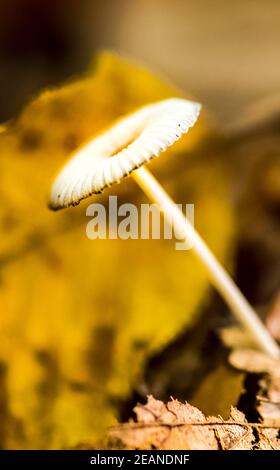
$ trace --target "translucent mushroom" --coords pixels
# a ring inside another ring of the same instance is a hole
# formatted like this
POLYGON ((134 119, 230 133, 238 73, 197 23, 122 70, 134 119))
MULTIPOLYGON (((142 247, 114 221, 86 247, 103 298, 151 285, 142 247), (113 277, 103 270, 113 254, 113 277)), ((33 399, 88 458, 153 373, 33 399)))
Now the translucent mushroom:
POLYGON ((201 108, 200 104, 185 100, 175 98, 166 100, 145 106, 115 123, 112 127, 77 151, 63 169, 55 181, 51 192, 50 207, 55 210, 78 204, 83 199, 93 194, 99 193, 113 184, 119 182, 131 173, 134 179, 150 199, 159 206, 164 213, 165 219, 176 229, 176 233, 180 233, 184 235, 186 241, 191 244, 193 251, 206 268, 211 281, 237 319, 241 323, 255 343, 257 347, 274 357, 279 357, 279 350, 278 346, 255 312, 224 268, 220 264, 198 233, 147 168, 143 165, 158 156, 175 142, 195 124, 201 108))

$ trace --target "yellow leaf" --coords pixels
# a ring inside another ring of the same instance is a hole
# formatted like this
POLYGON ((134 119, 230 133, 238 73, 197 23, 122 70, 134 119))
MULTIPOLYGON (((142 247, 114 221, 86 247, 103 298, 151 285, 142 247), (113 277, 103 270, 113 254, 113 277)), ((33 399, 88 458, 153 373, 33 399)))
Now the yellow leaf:
MULTIPOLYGON (((81 79, 56 89, 45 91, 25 108, 17 119, 4 128, 0 136, 0 188, 1 202, 0 217, 1 227, 0 250, 1 281, 0 292, 1 319, 0 336, 0 360, 3 366, 0 378, 4 392, 0 397, 0 405, 3 415, 0 445, 4 448, 57 448, 73 446, 82 441, 93 441, 101 437, 104 430, 117 419, 120 402, 126 398, 141 375, 144 363, 151 354, 165 345, 194 320, 205 298, 208 282, 203 269, 190 252, 175 251, 174 241, 146 240, 88 240, 86 236, 87 219, 84 213, 89 201, 84 201, 79 207, 56 213, 47 210, 47 199, 53 178, 72 150, 123 114, 145 103, 177 95, 176 90, 151 74, 145 69, 128 63, 116 55, 104 53, 99 55, 95 66, 81 79)), ((162 157, 150 165, 178 203, 195 203, 195 225, 222 261, 231 247, 232 229, 232 213, 226 199, 226 175, 219 163, 189 156, 211 132, 202 120, 193 130, 162 157)), ((145 198, 130 178, 122 184, 112 188, 111 194, 119 194, 120 201, 145 202, 145 198)), ((109 191, 93 200, 107 202, 109 191)))

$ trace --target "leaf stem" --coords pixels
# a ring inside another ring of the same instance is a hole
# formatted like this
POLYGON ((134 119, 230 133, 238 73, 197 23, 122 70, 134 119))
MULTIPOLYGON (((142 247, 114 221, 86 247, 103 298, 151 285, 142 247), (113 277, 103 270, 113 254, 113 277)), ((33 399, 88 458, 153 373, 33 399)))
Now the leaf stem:
POLYGON ((248 423, 240 421, 221 421, 209 420, 208 422, 205 418, 205 421, 192 421, 188 422, 180 421, 168 423, 163 421, 159 421, 146 423, 122 423, 115 425, 110 428, 112 431, 117 430, 123 430, 127 429, 132 430, 161 427, 176 428, 176 427, 195 426, 236 426, 248 428, 263 429, 280 429, 280 424, 272 424, 268 425, 261 423, 248 423))

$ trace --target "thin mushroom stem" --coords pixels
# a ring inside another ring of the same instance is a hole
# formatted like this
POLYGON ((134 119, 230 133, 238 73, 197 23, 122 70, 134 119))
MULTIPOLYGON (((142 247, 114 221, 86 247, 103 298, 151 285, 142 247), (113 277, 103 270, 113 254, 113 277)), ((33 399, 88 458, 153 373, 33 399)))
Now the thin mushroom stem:
POLYGON ((167 222, 185 236, 186 241, 191 243, 193 251, 197 257, 203 264, 206 269, 213 284, 237 319, 246 330, 258 348, 276 358, 280 358, 280 351, 278 346, 254 310, 243 295, 230 276, 218 261, 189 221, 146 167, 143 166, 132 173, 132 176, 147 196, 155 203, 159 206, 164 215, 167 222))

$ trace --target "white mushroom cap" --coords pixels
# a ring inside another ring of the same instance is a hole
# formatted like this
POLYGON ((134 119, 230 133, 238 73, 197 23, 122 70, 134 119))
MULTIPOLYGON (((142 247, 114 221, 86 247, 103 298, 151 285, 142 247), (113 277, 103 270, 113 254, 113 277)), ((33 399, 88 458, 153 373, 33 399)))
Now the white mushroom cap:
POLYGON ((99 193, 113 184, 120 181, 134 170, 157 156, 168 148, 193 126, 197 119, 201 108, 200 104, 177 98, 173 98, 145 106, 118 121, 110 128, 77 151, 63 169, 56 179, 52 188, 50 202, 50 207, 55 210, 77 204, 83 199, 93 194, 99 193))

